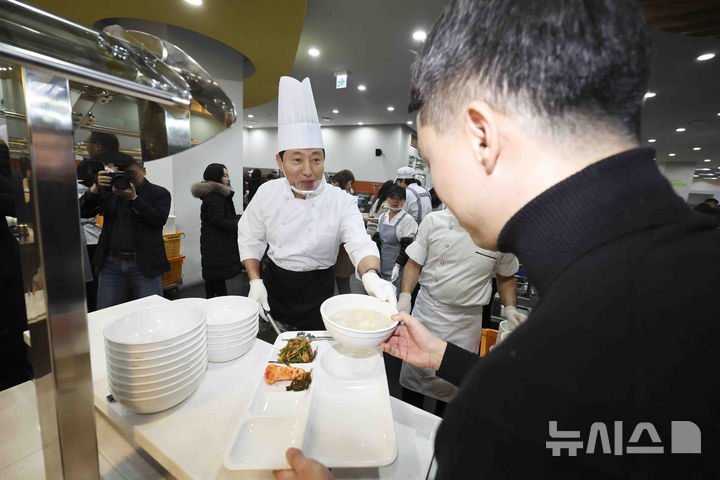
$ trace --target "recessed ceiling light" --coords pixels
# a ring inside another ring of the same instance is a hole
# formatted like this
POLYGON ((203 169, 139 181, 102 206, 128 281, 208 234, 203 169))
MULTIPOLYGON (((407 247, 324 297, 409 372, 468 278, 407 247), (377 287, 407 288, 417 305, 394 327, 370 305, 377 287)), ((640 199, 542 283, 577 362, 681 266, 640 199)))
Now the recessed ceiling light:
POLYGON ((702 168, 698 169, 698 171, 709 171, 712 169, 708 168, 702 168))
POLYGON ((332 112, 334 114, 338 114, 339 112, 339 110, 337 109, 333 109, 332 112))
POLYGON ((252 125, 247 128, 251 129, 254 128, 252 125))
POLYGON ((696 60, 701 61, 706 61, 711 59, 715 57, 715 53, 706 53, 697 57, 696 60))
POLYGON ((695 178, 699 177, 699 175, 693 175, 694 179, 695 178))
POLYGON ((417 30, 419 31, 415 31, 412 35, 412 38, 417 41, 425 41, 426 37, 426 32, 422 30, 417 30))
POLYGON ((392 106, 388 106, 387 109, 387 111, 391 111, 390 112, 394 111, 394 107, 392 106))
POLYGON ((366 90, 366 86, 362 84, 361 84, 357 87, 359 91, 364 91, 366 90))
POLYGON ((669 156, 672 157, 676 156, 676 154, 674 153, 669 153, 669 156))
POLYGON ((185 0, 186 2, 187 3, 194 6, 200 6, 203 4, 203 0, 185 0))
POLYGON ((363 122, 359 122, 358 121, 357 125, 361 126, 365 124, 363 122))
POLYGON ((680 127, 681 128, 677 128, 676 131, 677 132, 681 133, 686 131, 686 128, 680 127))
POLYGON ((411 121, 407 121, 406 123, 407 125, 411 125, 414 123, 411 121))
POLYGON ((655 143, 656 141, 656 139, 652 138, 647 141, 650 143, 655 143))
POLYGON ((247 114, 248 118, 254 118, 254 115, 252 114, 248 114, 248 116, 247 114))
POLYGON ((645 100, 646 99, 652 98, 656 96, 656 93, 654 92, 648 91, 644 96, 645 100))
POLYGON ((694 152, 695 151, 697 151, 701 150, 701 147, 693 147, 694 152))
POLYGON ((711 159, 705 159, 704 162, 707 162, 705 163, 710 162, 711 162, 711 159))
POLYGON ((308 50, 308 54, 314 57, 316 57, 320 55, 320 50, 316 48, 313 47, 308 50))

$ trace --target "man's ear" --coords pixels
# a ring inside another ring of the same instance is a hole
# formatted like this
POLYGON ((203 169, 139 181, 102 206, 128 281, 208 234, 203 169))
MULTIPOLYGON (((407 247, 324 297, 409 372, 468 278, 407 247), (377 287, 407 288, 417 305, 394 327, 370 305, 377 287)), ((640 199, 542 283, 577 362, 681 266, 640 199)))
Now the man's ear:
POLYGON ((500 152, 499 137, 497 130, 497 118, 495 113, 491 107, 485 102, 481 101, 472 101, 465 108, 463 121, 468 140, 471 144, 470 146, 476 161, 482 165, 488 175, 492 174, 496 166, 500 152))
POLYGON ((282 172, 283 168, 282 159, 280 155, 278 154, 276 154, 276 162, 278 166, 278 167, 282 172))

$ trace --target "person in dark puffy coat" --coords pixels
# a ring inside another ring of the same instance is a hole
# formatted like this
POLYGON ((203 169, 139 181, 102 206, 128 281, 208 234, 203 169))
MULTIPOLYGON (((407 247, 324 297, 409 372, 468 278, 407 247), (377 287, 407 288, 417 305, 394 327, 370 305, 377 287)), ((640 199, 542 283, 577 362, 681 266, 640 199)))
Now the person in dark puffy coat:
POLYGON ((201 255, 202 275, 206 283, 206 297, 211 298, 217 296, 227 295, 227 287, 225 281, 239 274, 241 270, 241 266, 237 241, 237 227, 239 218, 232 200, 234 195, 227 169, 223 164, 213 163, 208 166, 203 175, 204 180, 192 186, 191 191, 194 196, 202 200, 201 213, 201 255))

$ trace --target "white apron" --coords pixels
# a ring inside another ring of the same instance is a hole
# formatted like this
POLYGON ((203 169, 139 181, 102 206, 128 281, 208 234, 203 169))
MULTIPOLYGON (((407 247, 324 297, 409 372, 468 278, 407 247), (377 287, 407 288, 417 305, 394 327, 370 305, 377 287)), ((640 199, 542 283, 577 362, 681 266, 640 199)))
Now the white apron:
MULTIPOLYGON (((477 353, 480 345, 482 328, 482 305, 466 307, 453 306, 441 303, 430 297, 425 288, 421 288, 416 300, 412 313, 422 324, 438 337, 472 352, 477 353)), ((452 384, 436 376, 433 368, 419 368, 403 362, 400 377, 400 384, 404 387, 442 401, 448 402, 453 398, 458 388, 452 384)))

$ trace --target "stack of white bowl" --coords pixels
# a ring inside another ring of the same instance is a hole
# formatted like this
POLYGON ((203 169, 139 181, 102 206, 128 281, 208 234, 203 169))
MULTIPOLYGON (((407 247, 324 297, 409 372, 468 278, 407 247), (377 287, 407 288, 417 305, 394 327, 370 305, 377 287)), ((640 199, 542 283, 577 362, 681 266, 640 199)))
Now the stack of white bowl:
POLYGON ((230 361, 247 353, 253 346, 258 330, 258 305, 256 301, 243 296, 223 296, 209 299, 196 306, 204 312, 207 326, 208 361, 217 363, 230 361))
POLYGON ((200 385, 207 367, 207 341, 205 321, 202 311, 194 307, 168 304, 147 307, 117 319, 106 326, 104 332, 107 370, 109 386, 114 398, 128 409, 138 413, 154 413, 173 407, 188 398, 200 385))

